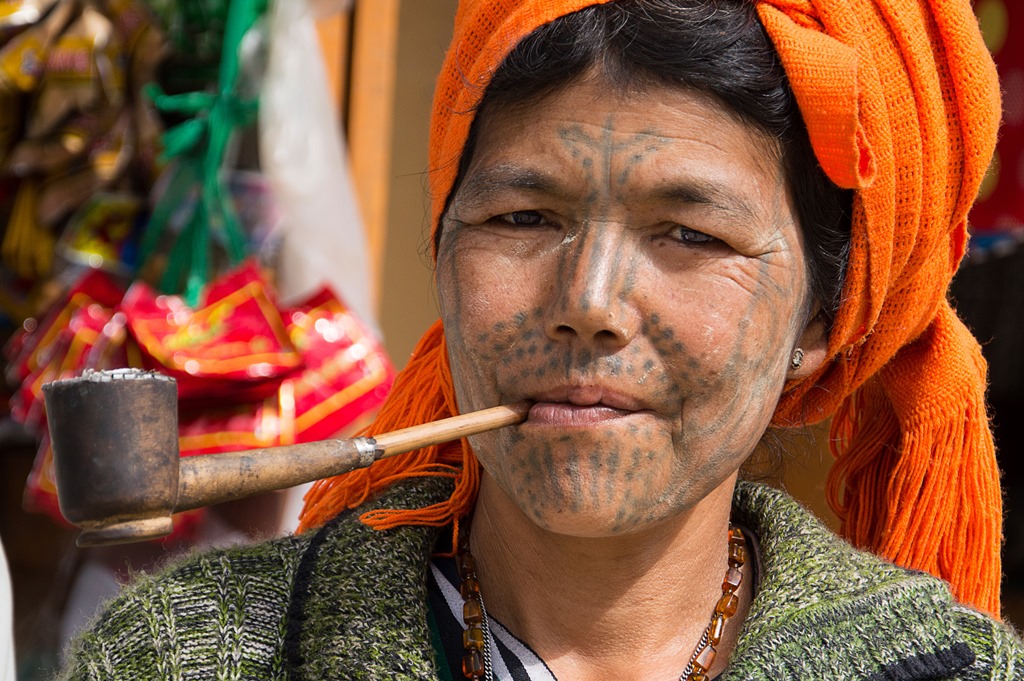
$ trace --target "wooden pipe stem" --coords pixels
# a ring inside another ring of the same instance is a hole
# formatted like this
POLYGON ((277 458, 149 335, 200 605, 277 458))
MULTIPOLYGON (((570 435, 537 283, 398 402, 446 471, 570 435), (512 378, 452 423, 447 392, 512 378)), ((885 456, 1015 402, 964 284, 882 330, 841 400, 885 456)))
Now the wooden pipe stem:
POLYGON ((174 511, 179 512, 297 485, 364 467, 376 460, 446 442, 524 421, 529 410, 529 402, 490 408, 370 437, 341 440, 329 440, 268 448, 182 458, 179 465, 178 490, 174 511))
POLYGON ((377 458, 383 458, 450 441, 502 427, 522 423, 526 418, 532 404, 528 402, 498 406, 390 432, 374 436, 376 446, 381 452, 377 458))

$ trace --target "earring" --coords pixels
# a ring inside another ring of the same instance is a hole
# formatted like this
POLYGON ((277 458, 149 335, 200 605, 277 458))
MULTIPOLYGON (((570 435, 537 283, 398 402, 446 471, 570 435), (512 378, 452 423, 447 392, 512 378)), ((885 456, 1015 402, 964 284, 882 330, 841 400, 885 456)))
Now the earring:
POLYGON ((795 370, 796 369, 800 368, 803 362, 804 352, 802 348, 796 348, 793 353, 790 364, 791 368, 795 370))

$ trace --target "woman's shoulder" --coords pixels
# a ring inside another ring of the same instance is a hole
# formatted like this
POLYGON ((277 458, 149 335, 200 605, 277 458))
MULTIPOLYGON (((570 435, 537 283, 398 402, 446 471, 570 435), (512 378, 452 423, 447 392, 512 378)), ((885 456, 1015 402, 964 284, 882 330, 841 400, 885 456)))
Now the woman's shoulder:
POLYGON ((287 614, 295 572, 310 538, 301 536, 281 538, 229 549, 203 551, 177 560, 154 574, 140 574, 104 607, 92 625, 74 640, 61 679, 179 678, 188 670, 216 678, 219 670, 233 667, 249 678, 284 678, 278 638, 287 614))
POLYGON ((397 487, 357 509, 344 513, 317 530, 227 549, 199 552, 181 559, 153 574, 142 574, 107 604, 95 622, 73 642, 60 679, 110 679, 219 678, 224 675, 241 678, 284 679, 295 666, 319 666, 336 662, 317 656, 314 651, 324 646, 326 631, 335 634, 346 627, 371 627, 364 619, 371 600, 375 609, 409 610, 411 595, 422 580, 435 532, 410 527, 386 532, 373 531, 358 520, 361 511, 423 502, 439 495, 438 483, 416 481, 397 487))
POLYGON ((1024 648, 1015 631, 954 600, 946 583, 930 575, 896 566, 870 553, 856 549, 840 539, 787 494, 763 485, 744 483, 738 486, 734 504, 734 519, 750 527, 758 540, 760 572, 756 596, 735 654, 736 667, 753 674, 736 678, 898 678, 906 680, 932 678, 1024 678, 1024 648))

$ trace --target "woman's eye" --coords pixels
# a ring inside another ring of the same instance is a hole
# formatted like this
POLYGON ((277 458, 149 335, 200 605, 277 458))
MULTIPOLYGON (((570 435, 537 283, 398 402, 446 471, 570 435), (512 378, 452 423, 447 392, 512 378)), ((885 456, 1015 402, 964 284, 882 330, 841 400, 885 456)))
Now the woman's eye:
POLYGON ((697 245, 713 243, 719 240, 714 237, 704 233, 690 228, 679 226, 672 233, 675 238, 684 243, 697 245))
POLYGON ((497 216, 493 219, 510 225, 521 226, 538 226, 545 222, 544 218, 538 211, 517 211, 497 216))

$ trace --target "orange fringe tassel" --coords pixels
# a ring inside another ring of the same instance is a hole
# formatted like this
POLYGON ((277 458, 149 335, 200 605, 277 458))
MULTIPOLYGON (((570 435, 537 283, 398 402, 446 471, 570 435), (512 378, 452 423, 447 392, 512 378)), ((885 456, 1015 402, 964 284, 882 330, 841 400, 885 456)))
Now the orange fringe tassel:
POLYGON ((829 475, 826 496, 841 520, 841 533, 856 545, 902 565, 932 573, 950 582, 955 596, 998 617, 1001 570, 1001 490, 993 442, 989 434, 983 391, 986 364, 974 339, 946 303, 920 339, 902 349, 883 370, 850 398, 832 419, 831 444, 836 460, 829 475), (948 357, 969 357, 972 361, 952 365, 948 357))
MULTIPOLYGON (((398 481, 415 477, 443 477, 455 480, 455 491, 447 501, 419 509, 379 509, 361 514, 360 520, 378 531, 405 525, 441 526, 456 524, 452 551, 458 536, 457 522, 473 508, 479 487, 480 471, 479 465, 468 444, 462 440, 429 447, 381 460, 369 467, 316 482, 307 493, 298 528, 299 533, 321 525, 343 510, 354 508, 398 481)), ((458 415, 441 321, 437 321, 420 340, 407 366, 399 375, 386 401, 374 422, 365 430, 363 434, 382 433, 458 415)))

